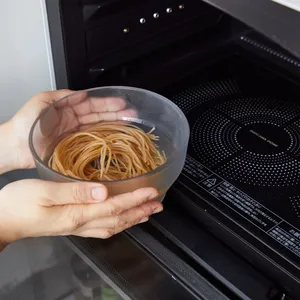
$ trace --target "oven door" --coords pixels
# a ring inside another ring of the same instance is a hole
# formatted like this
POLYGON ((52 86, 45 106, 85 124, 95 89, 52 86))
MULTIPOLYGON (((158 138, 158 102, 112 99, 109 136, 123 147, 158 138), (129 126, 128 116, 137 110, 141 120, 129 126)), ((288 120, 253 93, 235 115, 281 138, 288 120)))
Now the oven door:
POLYGON ((196 299, 218 300, 233 299, 260 299, 264 300, 271 299, 280 299, 286 293, 276 283, 260 272, 214 236, 200 223, 182 211, 182 207, 176 204, 185 197, 174 187, 168 194, 164 202, 165 208, 164 213, 151 219, 149 223, 135 227, 108 240, 85 239, 76 237, 69 238, 68 243, 77 254, 81 257, 121 295, 122 299, 151 300, 185 299, 189 300, 196 299))

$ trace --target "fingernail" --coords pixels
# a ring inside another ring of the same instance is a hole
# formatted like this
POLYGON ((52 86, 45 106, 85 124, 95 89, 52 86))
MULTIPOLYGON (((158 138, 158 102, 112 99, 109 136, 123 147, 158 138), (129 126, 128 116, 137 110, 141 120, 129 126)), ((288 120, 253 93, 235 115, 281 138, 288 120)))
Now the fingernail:
POLYGON ((145 223, 149 221, 149 217, 145 217, 138 223, 140 224, 145 223))
POLYGON ((155 210, 154 208, 153 214, 157 214, 163 211, 163 207, 162 206, 158 206, 155 210))
POLYGON ((98 187, 100 186, 93 188, 92 191, 92 198, 95 200, 100 202, 105 200, 107 195, 105 187, 98 187))

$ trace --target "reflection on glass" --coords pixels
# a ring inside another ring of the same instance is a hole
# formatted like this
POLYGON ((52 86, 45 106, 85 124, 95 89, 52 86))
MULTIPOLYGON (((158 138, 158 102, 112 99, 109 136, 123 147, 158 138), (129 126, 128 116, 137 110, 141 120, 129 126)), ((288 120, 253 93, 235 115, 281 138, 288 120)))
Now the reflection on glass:
POLYGON ((122 300, 123 298, 77 255, 59 239, 44 238, 35 240, 23 241, 13 245, 0 254, 0 279, 9 278, 8 283, 0 283, 0 300, 17 300, 21 299, 32 300, 122 300), (7 266, 11 266, 10 270, 7 266))
POLYGON ((76 297, 73 299, 80 300, 120 300, 122 299, 113 288, 109 285, 94 271, 82 260, 76 255, 74 255, 71 260, 71 264, 74 280, 78 289, 76 297))

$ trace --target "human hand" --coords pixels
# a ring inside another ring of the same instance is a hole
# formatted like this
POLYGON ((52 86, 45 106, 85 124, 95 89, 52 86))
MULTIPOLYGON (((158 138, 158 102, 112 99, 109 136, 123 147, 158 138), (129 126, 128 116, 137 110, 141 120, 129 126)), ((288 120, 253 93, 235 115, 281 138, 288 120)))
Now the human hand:
POLYGON ((72 235, 105 239, 110 237, 126 229, 139 223, 148 221, 150 215, 161 212, 163 208, 161 203, 154 201, 157 196, 157 191, 152 188, 143 188, 132 193, 124 194, 108 198, 106 189, 102 184, 88 183, 60 183, 46 182, 38 180, 24 180, 9 184, 0 191, 0 238, 6 245, 20 239, 31 237, 66 235, 72 235))
POLYGON ((90 98, 85 91, 75 93, 70 90, 60 90, 58 91, 41 93, 35 96, 24 105, 12 119, 9 123, 10 125, 11 136, 15 139, 15 147, 14 152, 16 156, 16 162, 14 168, 25 169, 30 168, 34 168, 35 166, 28 143, 28 138, 30 130, 34 122, 43 110, 52 104, 63 98, 66 98, 62 105, 58 104, 51 115, 51 121, 47 125, 51 124, 51 128, 46 128, 46 134, 45 138, 41 143, 45 148, 52 137, 47 135, 51 129, 50 135, 54 136, 58 136, 63 132, 103 120, 110 121, 114 121, 122 118, 135 116, 134 110, 126 109, 126 102, 119 98, 102 98, 100 102, 98 98, 90 98))

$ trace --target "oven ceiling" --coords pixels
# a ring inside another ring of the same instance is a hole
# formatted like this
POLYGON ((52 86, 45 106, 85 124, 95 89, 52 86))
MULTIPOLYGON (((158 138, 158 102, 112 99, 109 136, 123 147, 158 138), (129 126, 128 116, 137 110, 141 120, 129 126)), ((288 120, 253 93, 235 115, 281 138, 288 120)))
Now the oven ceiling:
MULTIPOLYGON (((300 12, 294 10, 270 0, 202 0, 220 9, 239 20, 250 26, 274 41, 297 57, 300 57, 300 37, 299 33, 300 23, 300 12)), ((291 2, 286 0, 286 3, 291 2)))

